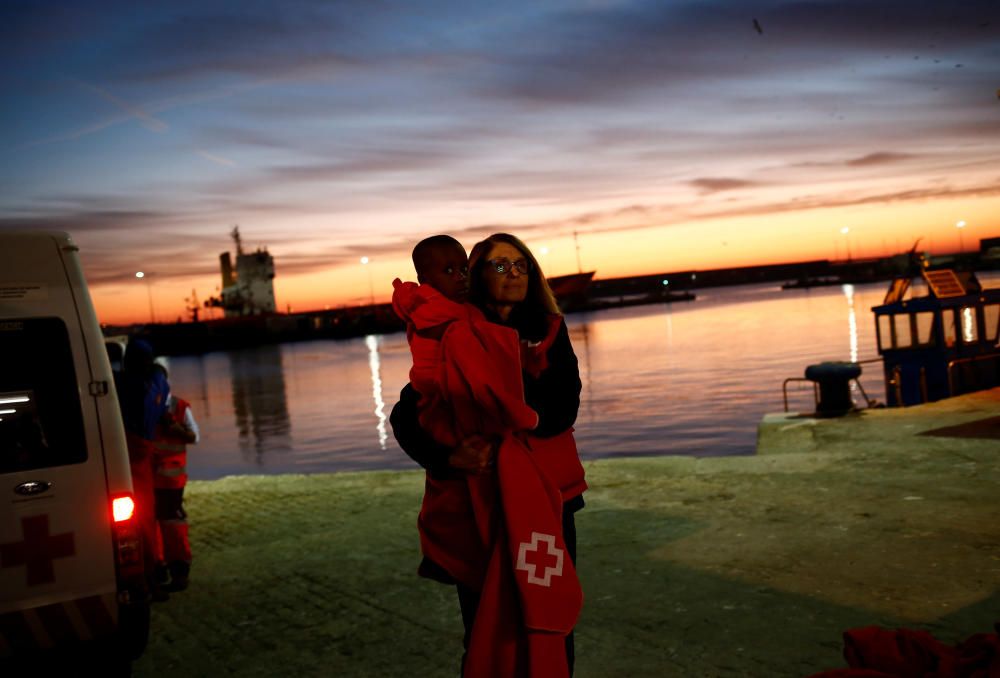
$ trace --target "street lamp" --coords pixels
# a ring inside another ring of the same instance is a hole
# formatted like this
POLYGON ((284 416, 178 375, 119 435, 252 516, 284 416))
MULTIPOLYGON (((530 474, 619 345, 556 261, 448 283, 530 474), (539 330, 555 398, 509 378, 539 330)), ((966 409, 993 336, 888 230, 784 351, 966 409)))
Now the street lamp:
POLYGON ((847 254, 847 259, 849 263, 851 260, 851 254, 850 249, 849 236, 850 228, 846 226, 840 229, 841 234, 845 235, 845 239, 847 254))
POLYGON ((147 289, 149 304, 151 324, 155 324, 155 316, 151 291, 151 284, 149 279, 143 271, 139 271, 134 274, 137 279, 145 279, 147 289))
POLYGON ((960 253, 964 253, 964 246, 962 232, 967 223, 963 220, 961 220, 956 223, 956 228, 958 229, 960 246, 960 253))
POLYGON ((374 298, 373 281, 372 276, 371 269, 368 265, 370 261, 369 257, 363 255, 360 259, 360 263, 367 268, 368 272, 368 276, 370 289, 370 305, 374 308, 374 298))

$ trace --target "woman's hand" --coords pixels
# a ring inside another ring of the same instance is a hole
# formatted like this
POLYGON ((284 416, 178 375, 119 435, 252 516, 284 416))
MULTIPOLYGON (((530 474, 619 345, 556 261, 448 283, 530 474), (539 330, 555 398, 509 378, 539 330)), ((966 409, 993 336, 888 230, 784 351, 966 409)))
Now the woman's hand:
POLYGON ((475 434, 464 439, 454 450, 449 458, 449 466, 469 473, 478 474, 489 473, 493 471, 495 463, 496 444, 491 440, 481 435, 475 434))

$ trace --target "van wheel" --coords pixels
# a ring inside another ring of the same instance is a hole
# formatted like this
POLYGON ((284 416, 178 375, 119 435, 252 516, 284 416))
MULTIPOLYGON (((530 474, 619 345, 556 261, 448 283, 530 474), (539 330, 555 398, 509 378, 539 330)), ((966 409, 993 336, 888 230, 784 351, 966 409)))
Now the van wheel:
POLYGON ((119 636, 121 640, 122 650, 121 655, 129 661, 136 659, 142 654, 147 645, 150 631, 150 602, 145 601, 119 605, 119 636))

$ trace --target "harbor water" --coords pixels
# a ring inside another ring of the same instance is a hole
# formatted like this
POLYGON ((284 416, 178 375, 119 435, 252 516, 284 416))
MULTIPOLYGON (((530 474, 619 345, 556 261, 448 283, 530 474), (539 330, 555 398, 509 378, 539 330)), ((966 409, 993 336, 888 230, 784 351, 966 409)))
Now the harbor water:
MULTIPOLYGON (((802 377, 806 365, 826 360, 863 360, 877 357, 871 307, 883 301, 885 283, 784 290, 773 284, 699 290, 697 301, 616 309, 566 316, 571 338, 579 362, 583 388, 576 432, 581 458, 654 455, 738 455, 754 453, 757 424, 765 413, 783 410, 782 383, 787 377, 802 377)), ((190 449, 188 466, 192 479, 213 479, 229 475, 322 472, 416 468, 394 441, 387 417, 406 381, 411 359, 403 333, 341 341, 302 342, 170 359, 172 392, 190 401, 201 430, 201 442, 190 449)), ((880 363, 866 364, 860 381, 869 397, 885 400, 880 363)), ((812 386, 795 382, 789 388, 790 408, 801 412, 813 410, 812 386)))

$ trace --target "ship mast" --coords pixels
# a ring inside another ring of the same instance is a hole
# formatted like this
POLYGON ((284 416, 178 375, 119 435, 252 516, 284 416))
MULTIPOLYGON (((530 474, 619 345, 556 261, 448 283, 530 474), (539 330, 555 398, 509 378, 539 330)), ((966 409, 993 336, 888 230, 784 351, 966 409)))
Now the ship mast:
POLYGON ((578 241, 578 233, 574 230, 573 234, 577 260, 578 266, 578 273, 582 273, 582 267, 580 255, 580 247, 578 241))
POLYGON ((238 225, 235 225, 231 233, 231 236, 234 241, 236 246, 237 256, 242 256, 244 253, 242 247, 241 237, 238 229, 238 225))

